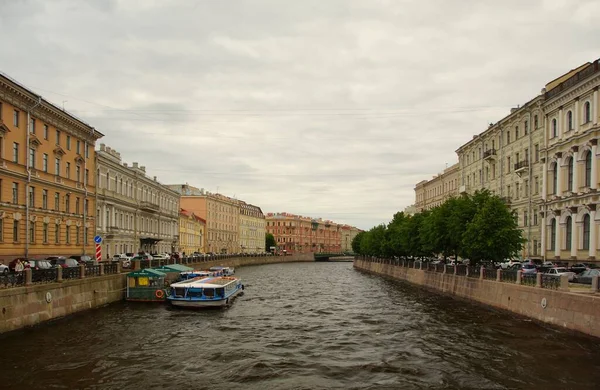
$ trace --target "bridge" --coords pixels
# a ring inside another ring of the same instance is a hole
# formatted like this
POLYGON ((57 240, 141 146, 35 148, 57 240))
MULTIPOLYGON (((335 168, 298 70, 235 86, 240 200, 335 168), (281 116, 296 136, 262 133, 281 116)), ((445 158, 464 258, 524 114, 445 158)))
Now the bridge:
POLYGON ((350 262, 354 260, 354 254, 352 253, 347 252, 345 253, 314 253, 314 257, 315 261, 346 261, 350 262))

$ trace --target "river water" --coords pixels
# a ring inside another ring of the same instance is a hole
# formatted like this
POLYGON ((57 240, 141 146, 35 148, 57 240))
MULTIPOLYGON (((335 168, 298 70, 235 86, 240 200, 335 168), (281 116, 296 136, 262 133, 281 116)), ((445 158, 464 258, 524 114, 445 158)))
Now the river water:
POLYGON ((17 389, 360 389, 600 389, 600 341, 553 328, 481 306, 439 295, 402 283, 355 271, 350 263, 291 263, 240 268, 236 271, 246 286, 245 293, 229 309, 217 311, 192 311, 168 309, 166 305, 119 303, 0 337, 0 388, 17 389))

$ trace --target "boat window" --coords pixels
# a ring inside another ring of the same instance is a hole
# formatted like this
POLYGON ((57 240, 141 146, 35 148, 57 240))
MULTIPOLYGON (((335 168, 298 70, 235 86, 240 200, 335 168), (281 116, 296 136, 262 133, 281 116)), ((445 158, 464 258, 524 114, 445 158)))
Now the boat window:
POLYGON ((224 288, 217 288, 216 291, 216 295, 219 296, 223 297, 224 295, 224 288))
POLYGON ((193 289, 195 290, 189 289, 188 292, 187 297, 196 298, 200 298, 202 295, 202 289, 193 289))
POLYGON ((174 288, 174 292, 176 297, 184 297, 185 293, 185 288, 176 288, 178 287, 174 288))
POLYGON ((204 288, 204 295, 207 297, 213 297, 215 292, 214 293, 214 288, 204 288))

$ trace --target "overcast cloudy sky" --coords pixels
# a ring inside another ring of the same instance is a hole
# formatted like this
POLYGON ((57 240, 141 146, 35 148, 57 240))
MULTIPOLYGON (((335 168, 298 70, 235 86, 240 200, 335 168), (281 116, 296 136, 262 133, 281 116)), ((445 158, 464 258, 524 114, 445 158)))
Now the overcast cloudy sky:
POLYGON ((585 62, 600 58, 600 0, 583 0, 476 0, 358 0, 231 0, 102 0, 92 1, 0 0, 0 70, 81 118, 106 135, 101 141, 121 152, 125 162, 137 161, 164 183, 187 183, 260 205, 264 212, 284 211, 351 224, 364 229, 390 220, 393 214, 414 202, 414 185, 457 161, 455 149, 508 113, 510 108, 533 98, 548 81, 585 62))

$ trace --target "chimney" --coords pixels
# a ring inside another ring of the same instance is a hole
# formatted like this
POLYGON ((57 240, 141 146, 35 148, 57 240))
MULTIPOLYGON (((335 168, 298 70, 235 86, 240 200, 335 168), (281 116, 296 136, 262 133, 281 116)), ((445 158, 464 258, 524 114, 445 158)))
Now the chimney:
POLYGON ((106 145, 103 143, 100 144, 100 149, 101 151, 105 151, 106 149, 106 145))
POLYGON ((138 168, 138 162, 133 162, 133 168, 138 168))

